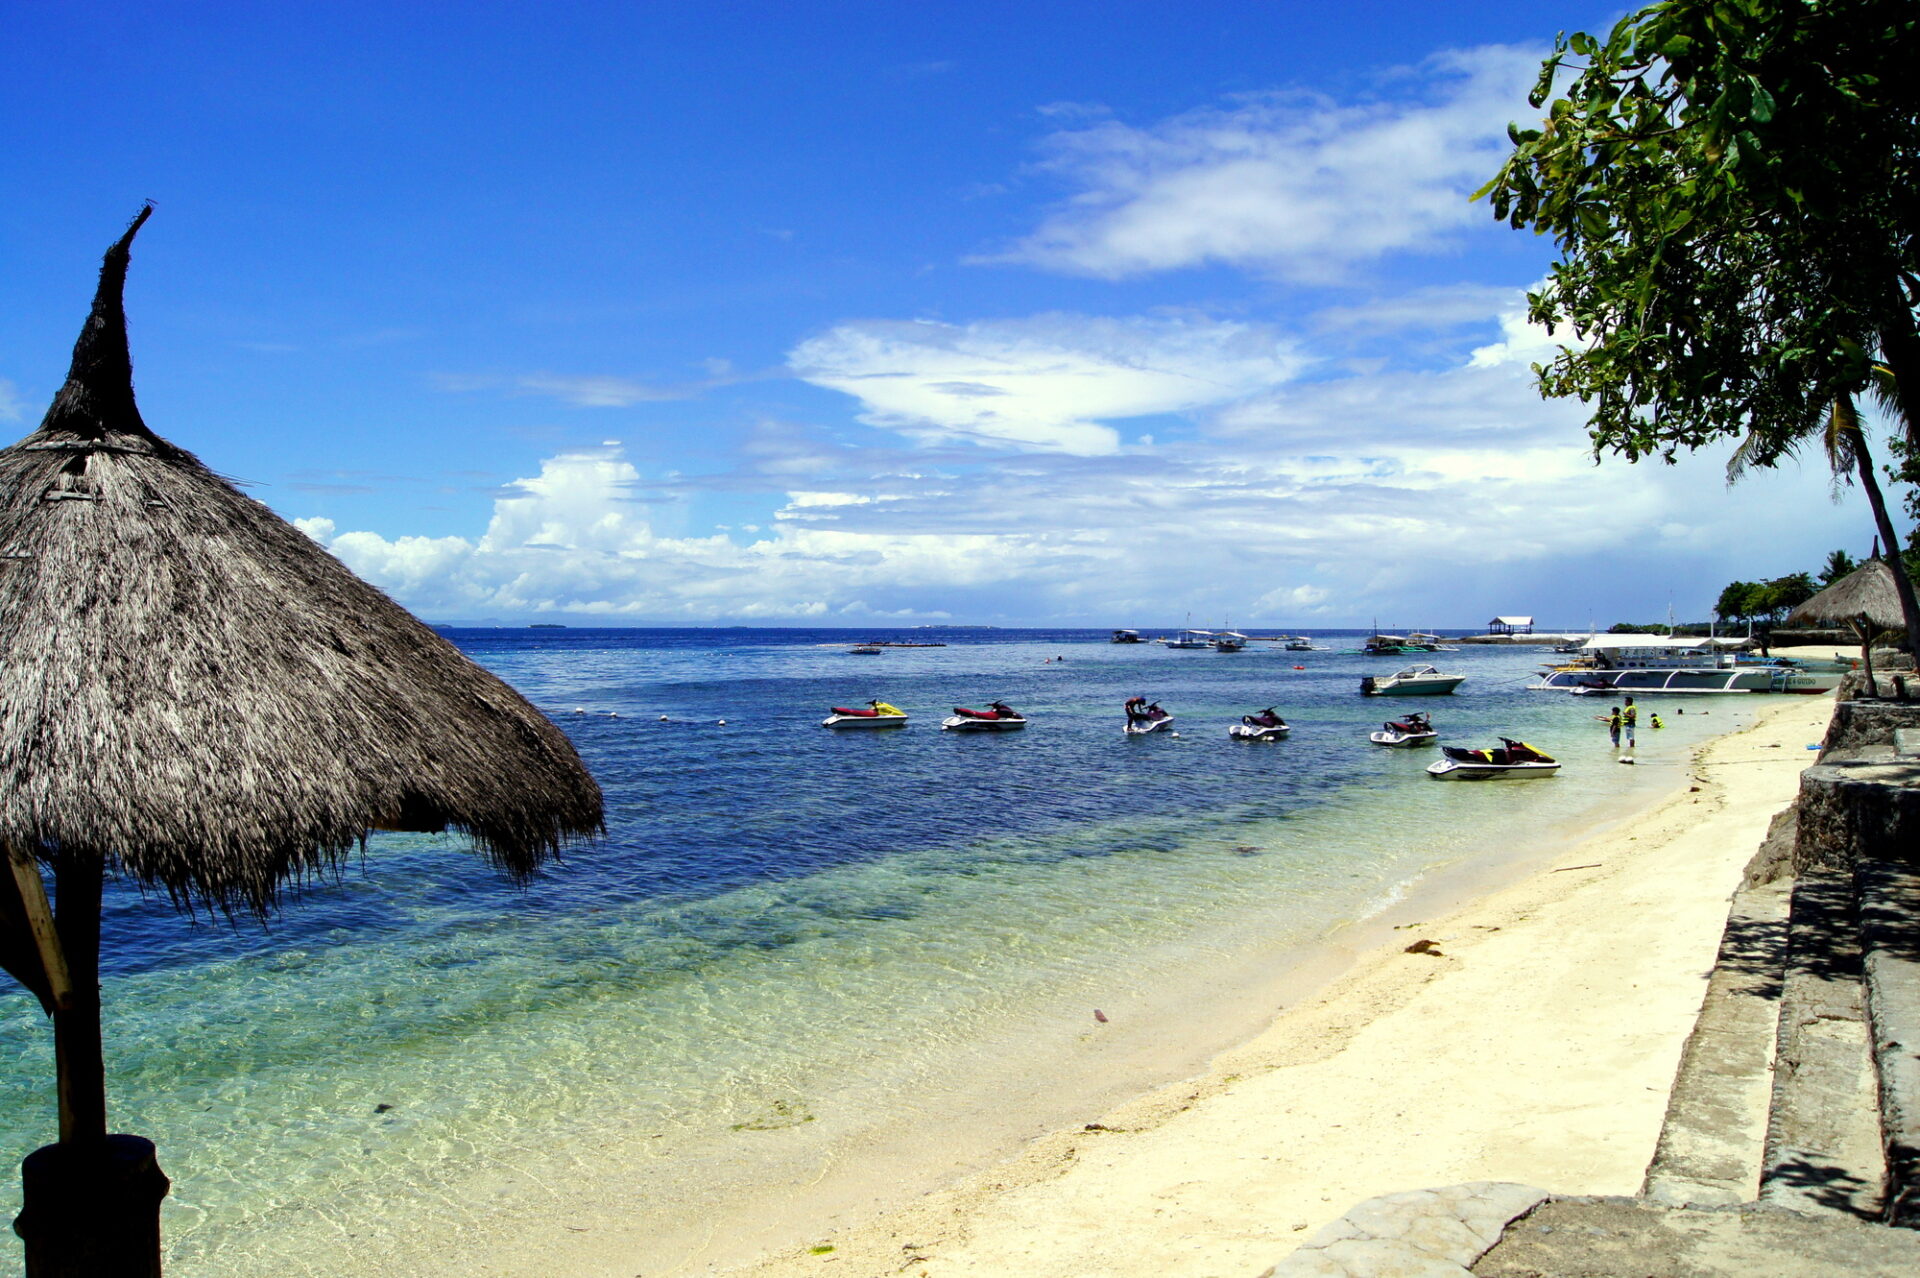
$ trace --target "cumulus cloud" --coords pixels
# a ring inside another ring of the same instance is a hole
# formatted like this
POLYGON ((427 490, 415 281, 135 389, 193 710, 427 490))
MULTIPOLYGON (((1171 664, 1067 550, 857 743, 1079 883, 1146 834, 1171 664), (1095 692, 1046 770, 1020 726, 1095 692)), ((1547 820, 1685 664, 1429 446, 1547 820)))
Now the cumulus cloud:
POLYGON ((1187 318, 1107 318, 1054 314, 958 325, 929 322, 872 321, 844 324, 795 347, 788 364, 800 378, 859 398, 863 421, 924 441, 955 440, 1088 455, 1110 454, 1120 447, 1120 433, 1104 423, 1165 413, 1189 411, 1235 401, 1296 377, 1305 362, 1293 344, 1265 326, 1187 318))
POLYGON ((1117 278, 1215 263, 1251 268, 1279 277, 1316 283, 1345 278, 1355 265, 1391 254, 1444 248, 1470 223, 1490 223, 1490 214, 1465 198, 1496 169, 1506 149, 1505 125, 1528 114, 1524 98, 1541 61, 1538 50, 1494 46, 1440 54, 1391 78, 1376 101, 1346 104, 1303 91, 1253 95, 1142 127, 1109 118, 1054 133, 1043 142, 1043 167, 1075 190, 1028 236, 1003 251, 976 260, 1021 263, 1072 274, 1117 278))
POLYGON ((1199 433, 1157 448, 1094 455, 970 450, 934 453, 904 445, 893 452, 815 444, 804 485, 752 469, 704 477, 648 476, 615 445, 562 453, 502 492, 479 535, 431 537, 339 530, 325 518, 298 522, 352 567, 414 608, 442 617, 564 614, 655 622, 940 619, 1146 624, 1226 610, 1250 625, 1307 625, 1394 615, 1413 625, 1461 621, 1461 611, 1550 610, 1556 600, 1577 599, 1575 622, 1590 608, 1627 615, 1655 583, 1704 573, 1714 588, 1749 565, 1796 554, 1809 535, 1846 545, 1853 512, 1826 504, 1821 468, 1761 476, 1730 491, 1719 483, 1719 457, 1694 458, 1677 467, 1591 463, 1574 406, 1539 401, 1518 364, 1475 364, 1463 356, 1441 371, 1290 383, 1203 415, 1199 433), (772 487, 774 518, 706 536, 666 536, 650 519, 649 491, 772 487), (1785 506, 1802 513, 1794 522, 1764 516, 1785 506))

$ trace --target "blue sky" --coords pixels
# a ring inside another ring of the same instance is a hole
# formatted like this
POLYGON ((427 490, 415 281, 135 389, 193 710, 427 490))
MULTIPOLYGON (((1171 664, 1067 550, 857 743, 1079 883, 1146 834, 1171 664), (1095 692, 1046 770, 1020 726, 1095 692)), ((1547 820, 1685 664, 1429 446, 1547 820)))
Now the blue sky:
POLYGON ((1382 623, 1463 626, 1517 611, 1565 624, 1703 614, 1724 582, 1815 567, 1837 545, 1862 554, 1872 529, 1856 496, 1835 505, 1817 462, 1724 487, 1722 450, 1673 467, 1590 463, 1577 405, 1541 403, 1526 367, 1546 346, 1518 320, 1522 291, 1545 272, 1551 245, 1499 226, 1464 196, 1495 168, 1535 67, 1558 29, 1605 27, 1617 10, 1578 3, 1241 3, 185 6, 22 3, 11 10, 0 69, 0 433, 26 434, 59 384, 102 251, 145 198, 159 206, 137 245, 128 299, 139 393, 148 422, 319 538, 358 571, 431 620, 1159 625, 1195 618, 1275 627, 1382 623))

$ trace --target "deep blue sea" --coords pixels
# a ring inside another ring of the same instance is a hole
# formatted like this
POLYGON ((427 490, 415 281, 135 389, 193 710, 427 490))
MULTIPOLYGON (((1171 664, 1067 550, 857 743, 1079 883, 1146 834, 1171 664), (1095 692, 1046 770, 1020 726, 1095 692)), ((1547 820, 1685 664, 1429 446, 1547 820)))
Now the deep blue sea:
MULTIPOLYGON (((1253 645, 1238 655, 1108 644, 1105 630, 447 630, 445 634, 560 723, 606 791, 608 835, 514 889, 449 837, 375 835, 361 864, 291 895, 270 928, 183 919, 164 900, 113 890, 105 916, 107 1047, 114 1128, 152 1136, 176 1185, 165 1218, 171 1266, 193 1274, 335 1272, 310 1262, 318 1239, 379 1254, 385 1228, 466 1230, 478 1164, 500 1164, 500 1180, 597 1174, 592 1148, 631 1164, 638 1132, 662 1160, 700 1158, 752 1133, 905 1103, 979 1042, 995 1041, 1043 1007, 1112 1005, 1209 957, 1306 947, 1400 898, 1436 870, 1505 858, 1602 821, 1676 776, 1693 743, 1747 721, 1747 697, 1709 699, 1642 737, 1639 769, 1618 768, 1588 700, 1522 690, 1545 650, 1487 647, 1397 660, 1253 645), (1551 781, 1438 785, 1421 773, 1437 752, 1378 749, 1365 736, 1384 716, 1426 708, 1448 742, 1491 745, 1496 732, 1525 738, 1568 765, 1551 781), (1424 659, 1468 679, 1452 697, 1363 699, 1357 680, 1424 659), (833 733, 818 726, 830 705, 889 699, 913 715, 905 730, 833 733), (940 732, 944 713, 998 698, 1025 711, 1032 726, 1009 735, 940 732), (1179 736, 1123 737, 1121 704, 1140 693, 1175 711, 1179 736), (1291 739, 1269 746, 1230 741, 1228 724, 1271 704, 1295 725, 1291 739), (850 657, 851 639, 946 643, 850 657)), ((15 1158, 53 1137, 51 1034, 29 997, 0 999, 0 1135, 15 1158)), ((12 1216, 18 1187, 0 1177, 0 1208, 12 1216)), ((1323 632, 1317 642, 1351 649, 1361 635, 1323 632)))

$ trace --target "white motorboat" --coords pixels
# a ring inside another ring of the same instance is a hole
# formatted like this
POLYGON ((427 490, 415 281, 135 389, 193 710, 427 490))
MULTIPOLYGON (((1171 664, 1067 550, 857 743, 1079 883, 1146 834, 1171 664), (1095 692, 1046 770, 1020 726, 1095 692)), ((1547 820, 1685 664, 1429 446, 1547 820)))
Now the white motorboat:
POLYGON ((1429 716, 1424 713, 1415 712, 1385 723, 1382 728, 1371 733, 1368 740, 1379 745, 1397 747, 1411 747, 1431 744, 1437 740, 1437 732, 1431 725, 1429 716))
POLYGON ((1436 633, 1413 631, 1407 637, 1408 644, 1428 651, 1445 652, 1460 652, 1459 646, 1445 644, 1442 637, 1436 633))
POLYGON ((1001 732, 1022 729, 1027 725, 1027 719, 1019 712, 997 700, 984 711, 954 706, 953 714, 942 720, 942 730, 977 732, 1001 732))
POLYGON ((1289 636, 1284 639, 1283 650, 1291 652, 1301 652, 1326 651, 1330 650, 1327 646, 1314 644, 1307 636, 1289 636))
POLYGON ((821 726, 838 729, 864 729, 902 727, 908 723, 908 714, 883 701, 871 701, 866 709, 835 706, 827 718, 822 721, 821 726))
POLYGON ((1243 715, 1241 722, 1228 728, 1229 736, 1237 740, 1257 742, 1272 742, 1284 739, 1290 732, 1290 727, 1272 706, 1256 714, 1243 715))
POLYGON ((1147 735, 1164 729, 1172 723, 1174 716, 1156 703, 1147 703, 1143 697, 1134 697, 1125 704, 1126 717, 1125 734, 1132 736, 1147 735))
POLYGON ((1463 747, 1443 746, 1444 758, 1428 766, 1426 771, 1432 778, 1444 780, 1485 780, 1503 778, 1530 778, 1550 776, 1560 768, 1559 762, 1522 742, 1502 737, 1503 746, 1497 748, 1476 750, 1463 747))
POLYGON ((1466 676, 1444 675, 1431 665, 1408 666, 1392 675, 1381 678, 1363 675, 1360 688, 1362 694, 1372 696, 1399 695, 1434 695, 1451 694, 1466 676))
POLYGON ((1219 652, 1238 652, 1244 649, 1248 641, 1247 636, 1238 632, 1228 631, 1224 631, 1216 633, 1210 642, 1210 647, 1219 652))
POLYGON ((1145 642, 1137 630, 1127 629, 1114 629, 1109 643, 1118 644, 1139 644, 1145 642))

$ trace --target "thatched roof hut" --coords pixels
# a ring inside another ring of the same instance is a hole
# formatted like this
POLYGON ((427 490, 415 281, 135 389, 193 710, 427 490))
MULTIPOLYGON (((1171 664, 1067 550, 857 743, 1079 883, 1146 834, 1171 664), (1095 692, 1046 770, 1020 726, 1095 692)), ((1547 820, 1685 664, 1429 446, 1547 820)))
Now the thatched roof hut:
POLYGON ((1895 630, 1904 628, 1905 623, 1893 566, 1884 559, 1873 556, 1855 570, 1814 595, 1789 613, 1786 624, 1824 624, 1866 622, 1878 629, 1895 630))
POLYGON ((1787 624, 1846 624, 1852 628, 1861 645, 1866 695, 1876 695, 1878 687, 1873 670, 1872 649, 1876 636, 1884 631, 1904 629, 1906 622, 1894 565, 1879 557, 1876 550, 1861 566, 1808 599, 1788 614, 1787 624))
POLYGON ((75 348, 71 371, 38 429, 0 454, 0 842, 50 861, 59 855, 95 857, 186 902, 267 910, 280 884, 345 857, 371 828, 462 831, 504 872, 521 878, 566 844, 601 831, 602 796, 566 737, 539 711, 288 523, 145 426, 134 399, 122 299, 131 241, 151 210, 145 210, 106 255, 93 308, 75 348))

